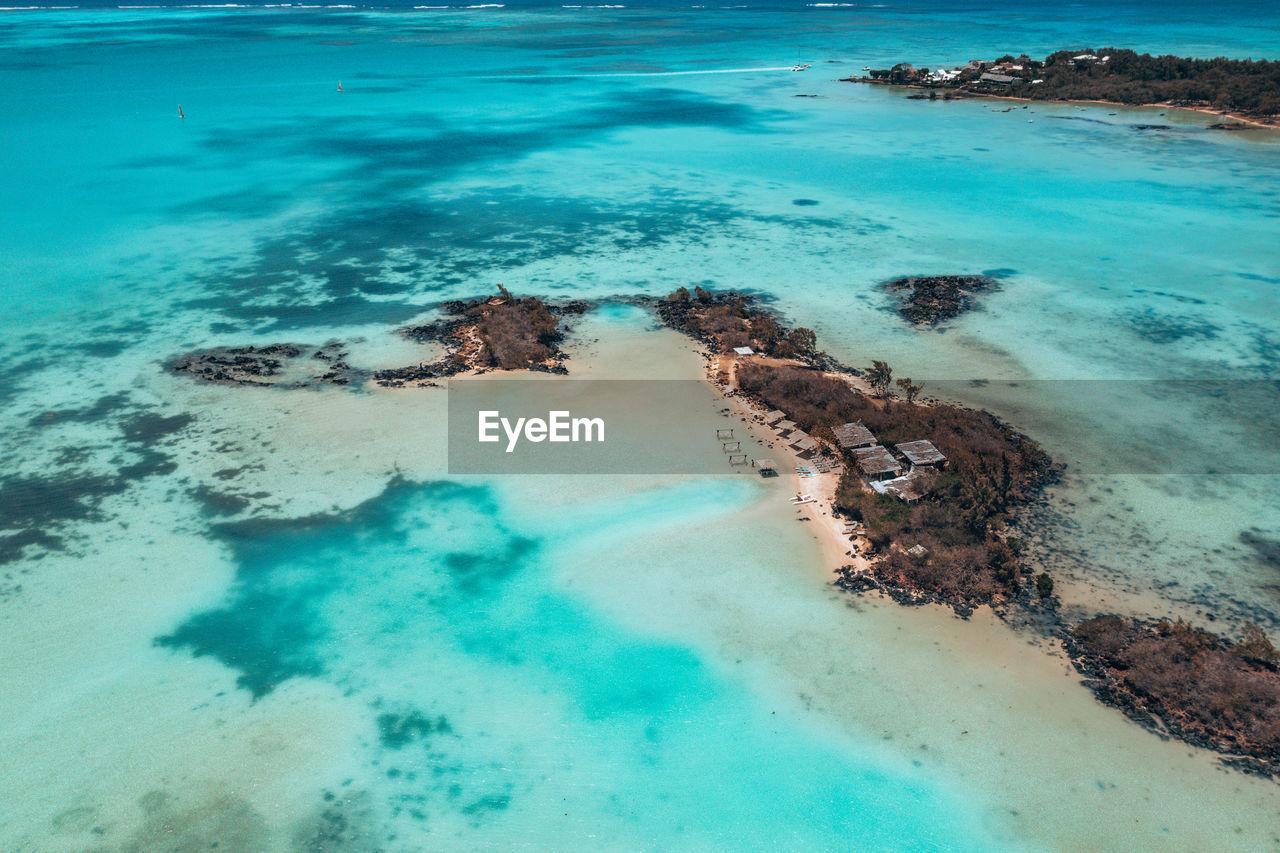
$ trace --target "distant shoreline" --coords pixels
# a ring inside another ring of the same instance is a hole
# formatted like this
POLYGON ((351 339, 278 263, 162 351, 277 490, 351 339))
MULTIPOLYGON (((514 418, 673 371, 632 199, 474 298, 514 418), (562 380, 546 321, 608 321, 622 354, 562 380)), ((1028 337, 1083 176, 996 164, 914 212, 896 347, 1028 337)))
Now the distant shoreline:
POLYGON ((929 99, 983 98, 1149 108, 1179 109, 1211 115, 1227 121, 1211 126, 1215 129, 1233 130, 1280 127, 1280 61, 1187 58, 1171 55, 1154 56, 1124 48, 1110 47, 1093 50, 1057 50, 1040 60, 1007 54, 993 60, 975 59, 951 68, 917 68, 905 61, 882 69, 863 68, 868 74, 848 76, 841 81, 905 87, 929 92, 929 99))
MULTIPOLYGON (((840 78, 840 82, 862 83, 869 85, 929 92, 944 92, 948 100, 992 100, 1031 103, 1105 106, 1132 109, 1151 109, 1155 108, 1193 112, 1238 122, 1249 127, 1237 129, 1256 129, 1280 131, 1280 116, 1259 117, 1234 112, 1217 110, 1206 106, 1193 106, 1156 102, 1138 104, 1099 99, 1040 99, 958 89, 943 89, 915 83, 895 83, 863 77, 840 78)), ((1210 125, 1210 129, 1236 130, 1230 126, 1210 125)), ((938 100, 944 100, 943 95, 939 95, 938 100)))

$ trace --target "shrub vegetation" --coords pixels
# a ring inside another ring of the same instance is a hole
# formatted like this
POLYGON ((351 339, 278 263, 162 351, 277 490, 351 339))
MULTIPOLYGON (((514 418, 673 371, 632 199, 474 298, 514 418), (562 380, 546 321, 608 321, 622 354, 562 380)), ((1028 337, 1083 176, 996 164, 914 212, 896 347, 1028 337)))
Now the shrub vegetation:
POLYGON ((925 499, 913 505, 865 489, 851 457, 835 494, 838 508, 852 518, 864 521, 869 542, 881 555, 875 570, 885 580, 951 600, 981 603, 1018 590, 1021 571, 1015 546, 999 535, 1013 507, 1029 499, 1053 472, 1050 460, 1040 447, 987 413, 945 404, 924 404, 872 399, 839 379, 808 367, 749 362, 738 367, 738 387, 759 398, 765 407, 779 409, 806 431, 834 442, 830 427, 861 420, 884 445, 928 437, 948 458, 947 468, 927 476, 925 499), (910 556, 903 549, 919 544, 928 551, 921 557, 910 556))
POLYGON ((1074 628, 1067 642, 1079 669, 1096 680, 1093 687, 1111 703, 1122 707, 1130 716, 1142 720, 1157 719, 1181 739, 1262 760, 1275 767, 1280 758, 1280 676, 1277 672, 1277 650, 1256 624, 1246 623, 1242 631, 1243 639, 1234 642, 1180 621, 1138 621, 1108 614, 1089 619, 1074 628))

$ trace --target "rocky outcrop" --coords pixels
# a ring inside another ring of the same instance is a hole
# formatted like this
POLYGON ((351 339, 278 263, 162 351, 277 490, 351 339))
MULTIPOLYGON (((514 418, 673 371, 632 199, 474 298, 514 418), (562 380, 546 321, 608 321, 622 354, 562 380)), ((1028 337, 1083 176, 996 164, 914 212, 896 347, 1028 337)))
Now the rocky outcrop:
POLYGON ((281 343, 264 346, 217 347, 191 352, 172 360, 167 366, 171 372, 192 377, 200 381, 218 384, 249 386, 305 387, 319 385, 348 385, 365 377, 345 362, 346 352, 343 343, 334 341, 318 347, 303 344, 281 343))
POLYGON ((934 325, 956 317, 975 306, 974 295, 992 290, 995 286, 995 281, 987 276, 977 275, 945 275, 933 276, 906 277, 890 280, 882 285, 886 291, 899 295, 898 313, 909 322, 919 325, 934 325))

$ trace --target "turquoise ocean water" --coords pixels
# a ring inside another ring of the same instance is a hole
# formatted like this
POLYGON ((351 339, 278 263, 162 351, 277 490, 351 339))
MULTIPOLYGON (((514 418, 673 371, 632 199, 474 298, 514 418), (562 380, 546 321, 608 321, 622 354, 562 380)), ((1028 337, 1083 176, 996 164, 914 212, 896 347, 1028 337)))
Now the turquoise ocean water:
MULTIPOLYGON (((738 566, 721 584, 757 596, 793 539, 761 541, 723 517, 749 510, 760 488, 739 478, 566 486, 583 495, 541 494, 538 486, 444 477, 439 417, 346 391, 261 393, 195 387, 164 375, 163 360, 201 345, 344 339, 364 367, 417 360, 387 332, 440 301, 506 286, 551 297, 658 294, 692 283, 759 292, 849 362, 878 358, 1024 427, 1070 467, 1037 528, 1038 555, 1082 601, 1096 585, 1114 605, 1195 616, 1207 607, 1277 627, 1280 539, 1275 415, 1280 272, 1280 141, 1270 133, 1215 134, 1208 116, 1170 111, 912 101, 836 79, 866 67, 1112 44, 1174 54, 1280 57, 1280 10, 1270 4, 1018 4, 421 8, 81 8, 0 10, 0 427, 0 609, 5 706, 0 729, 10 783, 0 795, 0 849, 173 849, 217 837, 226 849, 987 849, 1035 845, 967 792, 875 732, 837 727, 752 666, 751 639, 711 643, 695 623, 671 626, 650 580, 738 566), (1002 280, 980 309, 934 332, 904 326, 875 285, 898 275, 988 271, 1002 280), (682 555, 650 556, 665 541, 689 543, 682 555), (610 598, 635 582, 635 601, 610 598)), ((791 617, 846 615, 809 574, 791 617)), ((627 309, 593 320, 605 334, 641 334, 650 321, 627 309)))

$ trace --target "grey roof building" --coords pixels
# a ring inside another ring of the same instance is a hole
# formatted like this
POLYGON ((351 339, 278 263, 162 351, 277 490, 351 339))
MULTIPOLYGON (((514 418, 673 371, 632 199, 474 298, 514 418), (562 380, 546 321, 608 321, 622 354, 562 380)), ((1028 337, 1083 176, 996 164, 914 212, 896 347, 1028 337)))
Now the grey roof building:
POLYGON ((877 443, 875 437, 866 426, 860 423, 847 423, 838 427, 834 427, 832 431, 840 447, 846 449, 851 449, 873 445, 877 443))
POLYGON ((866 476, 877 479, 882 479, 890 475, 895 475, 901 471, 901 466, 886 448, 879 446, 861 448, 854 451, 859 467, 866 476))
POLYGON ((946 462, 946 458, 929 440, 919 440, 901 443, 896 445, 896 450, 900 453, 914 466, 939 465, 946 462))

